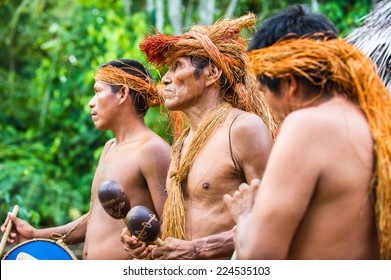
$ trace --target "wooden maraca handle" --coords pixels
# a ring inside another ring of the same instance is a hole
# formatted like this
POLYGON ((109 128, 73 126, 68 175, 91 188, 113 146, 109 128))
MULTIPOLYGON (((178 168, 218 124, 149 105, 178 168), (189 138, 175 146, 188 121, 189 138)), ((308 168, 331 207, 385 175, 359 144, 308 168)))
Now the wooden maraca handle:
POLYGON ((164 244, 163 240, 162 240, 158 237, 154 242, 158 247, 162 246, 164 244))
POLYGON ((237 256, 237 251, 235 250, 232 255, 231 260, 237 260, 238 259, 237 256))
MULTIPOLYGON (((0 245, 0 254, 1 256, 3 252, 8 238, 11 230, 12 228, 12 222, 8 217, 8 214, 6 220, 6 222, 8 218, 8 222, 8 223, 5 231, 2 238, 0 245)), ((13 207, 12 213, 15 217, 17 215, 19 208, 18 204, 13 207)))

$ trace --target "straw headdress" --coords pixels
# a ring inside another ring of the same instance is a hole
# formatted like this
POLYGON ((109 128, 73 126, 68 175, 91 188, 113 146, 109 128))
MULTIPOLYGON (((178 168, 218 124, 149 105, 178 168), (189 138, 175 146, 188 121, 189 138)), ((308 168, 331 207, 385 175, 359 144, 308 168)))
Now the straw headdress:
MULTIPOLYGON (((269 111, 263 96, 258 91, 255 78, 248 68, 248 58, 246 54, 247 44, 246 40, 240 34, 241 29, 249 29, 253 28, 256 22, 255 15, 250 13, 237 19, 223 19, 210 26, 195 25, 185 34, 178 36, 165 35, 160 33, 148 36, 140 43, 140 48, 145 54, 148 61, 158 67, 169 65, 177 58, 192 56, 202 58, 209 59, 221 69, 228 84, 227 90, 223 93, 225 100, 234 107, 250 112, 254 113, 261 117, 275 136, 277 128, 274 120, 269 111)), ((177 111, 174 118, 175 119, 174 128, 174 137, 178 138, 184 127, 183 115, 177 111)))
POLYGON ((148 107, 153 107, 157 106, 161 103, 159 97, 157 87, 156 87, 152 78, 142 71, 133 66, 129 65, 119 59, 117 62, 121 64, 121 68, 108 64, 103 66, 98 69, 94 77, 95 79, 106 83, 110 85, 115 85, 126 86, 133 90, 138 94, 141 94, 144 98, 148 107), (129 71, 130 73, 126 72, 129 71))
POLYGON ((359 105, 365 114, 375 142, 376 162, 375 174, 377 181, 375 188, 375 206, 380 253, 383 259, 391 259, 391 97, 375 70, 375 65, 368 57, 352 45, 341 39, 326 41, 318 41, 310 39, 296 39, 281 42, 267 48, 251 51, 249 55, 252 67, 258 77, 266 76, 270 78, 282 78, 287 77, 291 74, 305 78, 312 83, 320 86, 329 91, 346 95, 348 99, 359 105))

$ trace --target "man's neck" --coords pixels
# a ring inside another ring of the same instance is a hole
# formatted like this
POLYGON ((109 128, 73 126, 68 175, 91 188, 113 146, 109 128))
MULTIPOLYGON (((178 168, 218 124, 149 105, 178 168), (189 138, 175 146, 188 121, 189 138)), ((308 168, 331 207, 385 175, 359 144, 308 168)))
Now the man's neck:
POLYGON ((184 112, 188 118, 191 132, 192 132, 196 131, 199 126, 202 122, 205 119, 221 104, 225 102, 220 99, 215 99, 211 100, 207 100, 207 102, 200 103, 202 102, 200 102, 196 105, 192 107, 184 112))
POLYGON ((115 136, 117 144, 126 143, 139 140, 144 137, 145 133, 148 129, 145 124, 143 118, 140 119, 136 118, 131 118, 133 119, 122 120, 116 128, 112 129, 113 132, 115 136))

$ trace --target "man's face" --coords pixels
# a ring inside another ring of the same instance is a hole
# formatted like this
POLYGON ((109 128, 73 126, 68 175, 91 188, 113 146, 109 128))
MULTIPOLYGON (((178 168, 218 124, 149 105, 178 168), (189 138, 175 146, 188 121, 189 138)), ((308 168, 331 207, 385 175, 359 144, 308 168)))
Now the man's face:
POLYGON ((92 119, 97 129, 101 130, 105 130, 112 129, 113 124, 116 120, 116 109, 120 99, 120 94, 112 92, 110 85, 107 84, 101 81, 95 81, 94 87, 95 95, 91 99, 88 104, 91 109, 91 113, 92 119))
POLYGON ((284 94, 281 90, 277 93, 272 92, 266 85, 261 85, 263 84, 258 83, 259 90, 260 90, 262 94, 264 94, 267 103, 274 116, 280 121, 281 121, 287 116, 288 112, 286 112, 284 98, 283 99, 284 94))
MULTIPOLYGON (((205 76, 202 72, 199 78, 195 78, 195 66, 193 66, 189 57, 180 57, 172 63, 168 72, 163 76, 162 81, 164 85, 163 95, 166 107, 171 111, 179 110, 183 111, 187 108, 192 107, 197 102, 197 98, 201 95, 205 88, 205 76)), ((205 72, 205 69, 201 70, 205 72)))

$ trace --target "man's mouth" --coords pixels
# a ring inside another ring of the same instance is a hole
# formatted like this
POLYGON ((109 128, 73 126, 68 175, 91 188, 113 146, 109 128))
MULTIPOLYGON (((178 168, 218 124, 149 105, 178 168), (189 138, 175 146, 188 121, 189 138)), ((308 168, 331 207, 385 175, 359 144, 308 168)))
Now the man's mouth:
POLYGON ((175 95, 172 91, 168 90, 164 90, 164 99, 171 99, 175 97, 175 95))

